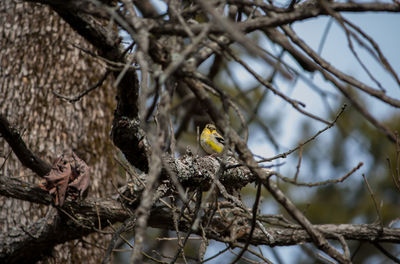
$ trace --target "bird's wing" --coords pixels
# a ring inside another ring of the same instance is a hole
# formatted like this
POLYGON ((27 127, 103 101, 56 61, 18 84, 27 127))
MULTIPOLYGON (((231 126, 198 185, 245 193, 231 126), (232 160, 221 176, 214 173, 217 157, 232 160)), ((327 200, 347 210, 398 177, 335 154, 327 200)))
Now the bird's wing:
POLYGON ((220 143, 223 144, 224 144, 224 139, 221 137, 217 135, 215 135, 216 140, 220 143))

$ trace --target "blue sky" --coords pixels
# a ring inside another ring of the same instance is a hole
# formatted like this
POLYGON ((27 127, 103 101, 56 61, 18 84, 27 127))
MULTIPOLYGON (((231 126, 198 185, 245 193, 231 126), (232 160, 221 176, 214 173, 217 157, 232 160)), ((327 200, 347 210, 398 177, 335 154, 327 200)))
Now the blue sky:
MULTIPOLYGON (((393 14, 356 14, 346 14, 346 17, 358 25, 373 38, 380 46, 383 53, 397 72, 400 72, 400 31, 397 25, 400 25, 400 16, 393 14)), ((349 50, 347 41, 343 30, 334 22, 329 32, 327 40, 322 51, 322 57, 331 62, 333 66, 354 77, 359 79, 368 84, 376 87, 358 63, 349 50)), ((295 84, 282 80, 278 80, 276 85, 283 91, 292 91, 291 97, 305 103, 307 111, 327 117, 328 114, 323 106, 319 96, 310 89, 306 87, 305 83, 301 81, 295 84)), ((306 41, 312 48, 317 49, 322 36, 328 21, 326 17, 314 19, 305 21, 294 24, 294 29, 302 39, 306 41)), ((286 120, 285 124, 277 135, 281 139, 280 142, 285 142, 287 147, 291 147, 298 142, 299 139, 293 131, 303 116, 293 109, 291 106, 287 105, 282 116, 286 120)), ((400 92, 399 87, 389 75, 372 59, 359 49, 357 49, 360 56, 369 69, 379 80, 387 91, 389 95, 399 98, 400 92)), ((373 108, 373 113, 375 117, 382 117, 397 110, 389 106, 385 105, 370 97, 366 96, 373 108)), ((266 148, 260 145, 259 134, 254 139, 249 141, 249 145, 257 154, 269 156, 274 153, 272 146, 266 148)), ((315 84, 322 89, 338 94, 337 90, 332 88, 331 84, 323 80, 319 74, 314 75, 315 84)), ((263 112, 267 114, 275 110, 275 105, 282 105, 282 100, 278 99, 263 106, 263 112)), ((287 56, 286 61, 295 68, 299 68, 293 60, 287 56)), ((325 125, 315 122, 316 131, 325 125)), ((339 106, 332 101, 332 105, 335 112, 337 112, 339 106)), ((255 134, 259 131, 253 131, 255 134)), ((242 82, 246 82, 245 78, 242 82)))

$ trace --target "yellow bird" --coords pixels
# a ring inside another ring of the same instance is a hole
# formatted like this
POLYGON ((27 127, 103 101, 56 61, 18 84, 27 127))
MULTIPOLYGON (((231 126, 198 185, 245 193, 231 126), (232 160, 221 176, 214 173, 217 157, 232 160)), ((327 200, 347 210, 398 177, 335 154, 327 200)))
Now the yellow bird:
POLYGON ((216 127, 212 124, 207 124, 203 130, 200 137, 200 144, 204 151, 208 153, 209 154, 213 154, 222 152, 224 148, 224 138, 217 132, 216 127))

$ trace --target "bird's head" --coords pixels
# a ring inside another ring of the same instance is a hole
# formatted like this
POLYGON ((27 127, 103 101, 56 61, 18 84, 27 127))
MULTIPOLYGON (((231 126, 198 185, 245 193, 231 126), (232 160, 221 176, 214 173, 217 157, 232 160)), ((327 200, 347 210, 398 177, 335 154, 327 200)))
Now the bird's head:
POLYGON ((215 125, 212 124, 208 124, 204 127, 207 129, 211 131, 211 132, 216 130, 216 129, 215 125))

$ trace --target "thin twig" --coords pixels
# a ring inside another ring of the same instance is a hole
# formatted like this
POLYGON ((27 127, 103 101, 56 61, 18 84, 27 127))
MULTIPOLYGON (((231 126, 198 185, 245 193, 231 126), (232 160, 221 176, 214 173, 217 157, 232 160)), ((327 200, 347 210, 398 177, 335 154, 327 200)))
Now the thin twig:
POLYGON ((327 130, 334 126, 338 119, 344 111, 347 106, 348 105, 344 104, 339 112, 336 116, 335 119, 324 128, 320 130, 313 136, 304 142, 298 145, 297 147, 290 150, 284 153, 279 154, 273 157, 267 159, 263 159, 259 161, 256 161, 259 163, 271 161, 280 158, 285 158, 292 153, 297 150, 301 147, 307 144, 316 138, 321 134, 327 130))
POLYGON ((205 263, 219 256, 224 253, 230 249, 230 246, 227 246, 226 248, 220 251, 214 255, 202 261, 201 262, 201 263, 205 263))
POLYGON ((329 73, 333 75, 344 82, 349 84, 374 97, 394 107, 399 108, 400 106, 400 100, 393 97, 387 96, 384 92, 375 89, 358 80, 351 76, 340 71, 321 57, 314 51, 302 40, 298 36, 289 26, 281 26, 282 29, 289 38, 313 59, 317 63, 321 66, 319 70, 325 77, 329 73))
POLYGON ((109 225, 114 232, 113 236, 110 241, 108 246, 105 252, 105 256, 103 257, 102 264, 108 263, 110 262, 111 254, 113 251, 118 238, 120 238, 131 248, 133 248, 133 245, 125 238, 121 235, 121 234, 129 229, 133 228, 132 223, 134 223, 133 219, 132 218, 128 218, 118 229, 115 229, 110 221, 108 219, 107 221, 109 225))
POLYGON ((256 225, 257 218, 258 208, 259 203, 261 194, 261 188, 262 184, 260 183, 258 183, 257 188, 255 201, 253 205, 252 213, 251 228, 245 244, 241 251, 231 263, 232 264, 234 264, 241 259, 243 255, 247 250, 253 235, 256 225))
MULTIPOLYGON (((174 257, 171 261, 170 264, 171 264, 175 263, 178 257, 184 248, 191 234, 194 229, 193 227, 194 227, 196 220, 201 208, 201 195, 197 195, 196 203, 194 211, 194 214, 191 220, 190 227, 190 228, 187 233, 182 244, 177 243, 179 247, 174 257)), ((181 212, 182 214, 184 210, 181 210, 181 212)), ((198 191, 198 194, 202 192, 198 191)), ((185 259, 185 257, 183 254, 183 258, 185 259)), ((178 237, 179 239, 179 235, 177 232, 178 237)))
POLYGON ((297 165, 296 166, 296 172, 294 176, 294 182, 297 182, 297 180, 300 170, 302 160, 303 146, 304 145, 300 145, 299 152, 298 156, 299 156, 297 165))
POLYGON ((382 86, 378 80, 374 77, 364 63, 363 63, 358 54, 354 48, 353 43, 351 38, 353 35, 356 39, 356 37, 347 27, 344 22, 344 20, 342 16, 338 13, 333 11, 329 6, 325 0, 322 0, 319 2, 322 8, 326 10, 329 15, 330 15, 341 25, 345 32, 346 37, 348 42, 349 48, 353 55, 369 77, 381 90, 381 91, 385 92, 384 88, 382 86))
POLYGON ((399 137, 397 132, 395 132, 396 140, 396 147, 395 166, 395 172, 393 172, 393 169, 389 157, 386 158, 388 163, 388 165, 392 178, 392 179, 396 186, 399 191, 400 191, 400 168, 399 170, 400 162, 400 146, 399 137))
POLYGON ((394 183, 398 190, 400 191, 400 184, 398 178, 396 178, 392 169, 392 167, 390 159, 387 157, 386 159, 388 163, 388 167, 390 171, 391 176, 394 183))
POLYGON ((326 185, 328 184, 332 184, 339 183, 344 181, 362 166, 364 164, 361 162, 349 172, 345 175, 341 177, 338 179, 322 181, 322 182, 309 183, 305 183, 297 182, 296 179, 292 179, 287 177, 282 176, 282 175, 276 172, 275 172, 272 174, 285 182, 293 184, 297 186, 313 187, 326 185))
POLYGON ((362 176, 365 182, 369 192, 372 200, 374 204, 377 215, 377 218, 382 229, 383 229, 383 222, 381 216, 380 210, 374 194, 371 187, 370 186, 364 173, 363 172, 362 176))
POLYGON ((378 243, 373 243, 373 245, 383 253, 383 254, 396 263, 400 263, 400 259, 393 255, 384 248, 378 243))
POLYGON ((3 162, 0 166, 0 171, 3 169, 7 161, 11 155, 12 151, 13 152, 11 149, 5 157, 3 162))
POLYGON ((326 124, 329 124, 329 122, 315 115, 304 110, 300 107, 299 106, 305 107, 305 104, 299 101, 290 98, 278 90, 273 87, 272 84, 265 80, 257 73, 246 63, 240 58, 234 54, 235 53, 229 50, 231 49, 226 49, 230 56, 237 62, 241 65, 251 74, 256 78, 258 82, 259 82, 268 89, 272 91, 275 95, 277 95, 287 102, 298 111, 303 114, 311 118, 326 124))

